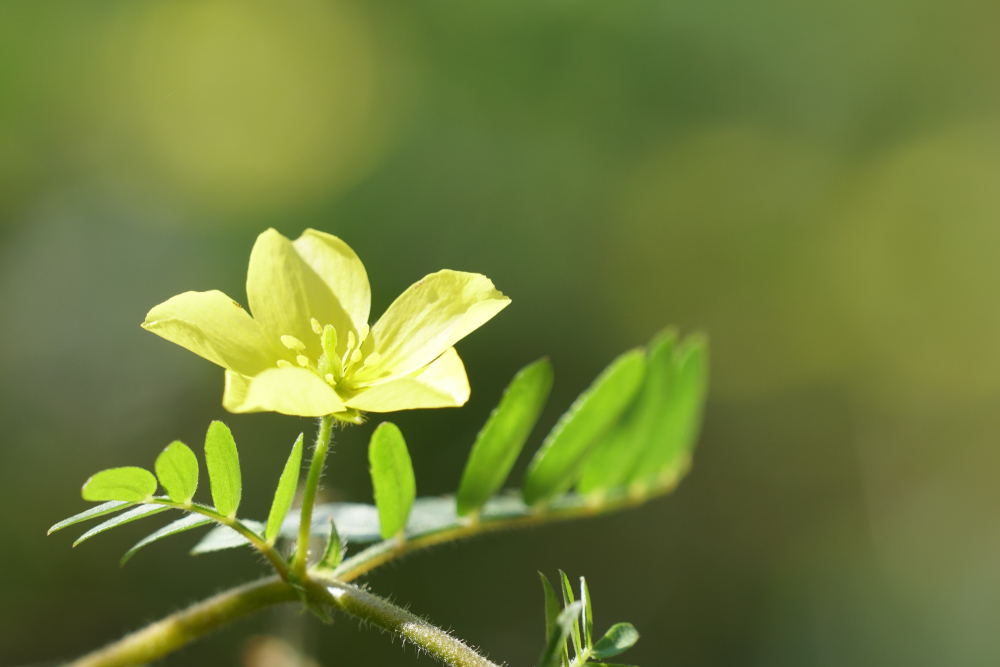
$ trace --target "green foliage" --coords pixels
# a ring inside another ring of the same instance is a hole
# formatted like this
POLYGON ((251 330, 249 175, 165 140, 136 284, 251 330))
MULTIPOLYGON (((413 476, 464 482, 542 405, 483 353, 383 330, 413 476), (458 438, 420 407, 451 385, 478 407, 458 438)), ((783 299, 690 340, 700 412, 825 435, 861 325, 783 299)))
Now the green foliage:
POLYGON ((666 401, 661 406, 662 416, 627 482, 634 486, 647 487, 656 485, 665 477, 675 475, 677 466, 683 463, 695 444, 700 428, 708 382, 708 358, 707 341, 701 336, 690 336, 677 348, 672 356, 673 372, 673 386, 666 401))
POLYGON ((457 493, 457 511, 460 517, 480 508, 486 500, 501 488, 541 413, 548 398, 553 382, 552 365, 546 357, 527 366, 519 371, 505 390, 499 404, 493 411, 475 441, 457 493))
POLYGON ((325 569, 332 570, 336 568, 342 561, 346 546, 338 533, 334 520, 332 518, 329 523, 330 535, 323 555, 319 563, 318 567, 325 569))
POLYGON ((174 501, 182 504, 190 502, 197 490, 199 474, 198 460, 192 450, 186 445, 179 441, 174 441, 163 450, 156 460, 155 465, 156 474, 167 495, 174 501))
POLYGON ((213 421, 208 431, 205 444, 205 453, 213 500, 217 511, 223 516, 234 517, 240 504, 242 489, 242 482, 237 448, 230 430, 225 424, 219 421, 213 421))
POLYGON ((273 544, 279 532, 281 525, 289 511, 294 500, 295 494, 299 479, 303 447, 304 434, 300 434, 294 444, 292 450, 281 475, 268 517, 265 533, 265 538, 268 543, 273 544))
POLYGON ((544 592, 547 643, 538 667, 579 667, 585 664, 595 667, 624 667, 588 661, 592 658, 601 659, 618 655, 634 645, 639 640, 639 634, 630 623, 618 623, 612 626, 597 643, 593 643, 593 617, 591 596, 585 578, 580 577, 580 601, 575 601, 569 578, 564 572, 560 571, 564 603, 561 612, 554 590, 544 574, 539 572, 544 592), (569 655, 569 641, 571 637, 574 651, 572 662, 569 655))
POLYGON ((619 422, 603 436, 584 465, 576 488, 580 493, 589 494, 626 485, 646 447, 651 444, 656 428, 665 417, 664 407, 668 405, 673 387, 674 363, 673 353, 677 334, 673 329, 668 329, 653 338, 647 350, 647 367, 642 387, 635 401, 624 414, 619 422))
MULTIPOLYGON (((250 545, 250 541, 235 530, 225 525, 219 525, 207 533, 189 552, 192 556, 250 545)), ((247 519, 241 519, 240 523, 259 536, 264 532, 265 527, 263 523, 247 519)))
POLYGON ((48 530, 47 534, 51 534, 62 529, 90 519, 116 512, 123 510, 133 505, 133 503, 121 501, 109 501, 56 523, 48 530))
POLYGON ((196 528, 204 525, 213 521, 210 517, 198 514, 190 514, 169 524, 149 535, 140 541, 128 550, 121 559, 120 564, 124 565, 136 552, 144 547, 165 537, 196 528))
POLYGON ((639 639, 639 632, 629 623, 622 623, 614 624, 593 647, 591 654, 597 658, 604 658, 616 656, 631 648, 639 639))
POLYGON ((169 507, 156 504, 143 504, 102 523, 89 530, 74 542, 74 547, 91 538, 92 537, 111 529, 141 518, 145 518, 169 509, 169 507))
POLYGON ((153 474, 143 468, 133 467, 122 467, 102 471, 95 474, 86 481, 82 489, 82 496, 84 500, 93 501, 113 501, 138 502, 150 499, 157 490, 157 482, 153 474))
POLYGON ((375 499, 381 525, 381 535, 385 540, 403 531, 415 498, 416 486, 411 460, 403 437, 398 427, 389 422, 384 422, 377 427, 372 435, 369 446, 369 460, 375 499))
POLYGON ((577 399, 552 430, 530 464, 524 485, 524 499, 530 506, 547 500, 570 488, 576 480, 580 466, 592 446, 618 419, 631 402, 641 385, 645 371, 645 357, 641 349, 636 349, 623 354, 614 360, 577 399))

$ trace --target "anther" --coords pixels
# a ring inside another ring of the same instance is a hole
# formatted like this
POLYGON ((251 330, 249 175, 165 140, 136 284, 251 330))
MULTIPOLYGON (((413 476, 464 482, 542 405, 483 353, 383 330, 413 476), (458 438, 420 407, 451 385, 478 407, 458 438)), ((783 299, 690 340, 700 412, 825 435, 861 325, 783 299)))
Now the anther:
POLYGON ((297 363, 302 367, 307 367, 309 364, 309 358, 304 355, 298 355, 296 358, 297 363))
POLYGON ((291 363, 283 359, 277 360, 277 364, 279 368, 292 368, 293 366, 291 363))
POLYGON ((311 321, 311 325, 312 329, 317 335, 321 335, 323 331, 323 328, 319 321, 312 317, 311 321))
POLYGON ((359 338, 358 342, 359 346, 366 340, 370 331, 370 327, 368 323, 364 324, 359 333, 359 338))
POLYGON ((357 363, 361 358, 362 354, 360 350, 361 349, 357 349, 352 352, 350 360, 351 364, 357 363))
POLYGON ((365 367, 370 367, 376 365, 380 360, 382 356, 378 353, 372 353, 365 359, 364 364, 365 367))
POLYGON ((283 344, 290 350, 301 351, 305 349, 305 345, 301 341, 294 337, 289 335, 282 335, 280 339, 283 344))
POLYGON ((335 378, 333 374, 329 373, 328 372, 325 376, 326 381, 330 384, 333 385, 335 382, 335 378))

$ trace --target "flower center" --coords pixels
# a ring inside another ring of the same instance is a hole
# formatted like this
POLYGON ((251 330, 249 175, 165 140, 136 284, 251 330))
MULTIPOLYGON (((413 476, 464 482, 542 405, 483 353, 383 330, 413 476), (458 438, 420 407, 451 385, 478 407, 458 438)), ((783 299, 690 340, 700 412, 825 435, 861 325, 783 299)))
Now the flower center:
MULTIPOLYGON (((323 353, 314 361, 305 354, 306 345, 294 336, 284 335, 280 337, 282 344, 288 349, 296 354, 296 362, 300 367, 308 369, 334 387, 343 387, 349 383, 349 378, 353 369, 372 366, 378 363, 381 357, 377 352, 364 355, 361 349, 370 332, 369 325, 365 324, 357 337, 352 330, 348 332, 346 348, 342 356, 337 354, 338 336, 334 327, 328 324, 324 326, 314 318, 311 321, 311 328, 320 338, 323 353)), ((277 361, 278 368, 295 367, 291 362, 282 359, 277 361)))

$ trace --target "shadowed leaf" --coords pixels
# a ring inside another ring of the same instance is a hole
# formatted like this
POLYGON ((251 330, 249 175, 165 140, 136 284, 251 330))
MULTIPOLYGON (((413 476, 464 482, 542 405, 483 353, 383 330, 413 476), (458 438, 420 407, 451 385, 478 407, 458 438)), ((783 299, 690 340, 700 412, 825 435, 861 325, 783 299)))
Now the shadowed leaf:
POLYGON ((592 655, 596 658, 603 658, 615 656, 625 651, 633 646, 639 640, 639 634, 633 626, 629 623, 618 623, 611 627, 599 641, 593 646, 592 655))
POLYGON ((74 547, 94 536, 116 527, 166 510, 171 508, 166 506, 155 504, 144 504, 117 516, 102 523, 86 532, 77 539, 73 545, 74 547))
POLYGON ((198 514, 190 514, 175 521, 147 536, 132 547, 125 553, 120 562, 122 566, 139 550, 148 545, 165 537, 196 528, 206 524, 212 522, 212 518, 198 514))
POLYGON ((51 534, 62 529, 80 522, 126 509, 134 503, 119 501, 109 501, 63 520, 55 524, 48 530, 47 534, 51 534))

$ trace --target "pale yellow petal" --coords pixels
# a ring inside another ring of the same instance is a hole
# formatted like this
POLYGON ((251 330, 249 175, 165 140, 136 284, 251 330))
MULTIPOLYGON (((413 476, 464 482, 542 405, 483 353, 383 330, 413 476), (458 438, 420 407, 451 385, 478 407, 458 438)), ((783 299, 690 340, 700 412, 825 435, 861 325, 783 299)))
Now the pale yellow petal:
POLYGON ((350 248, 334 237, 311 231, 294 243, 271 228, 259 236, 251 254, 247 283, 248 298, 253 316, 274 339, 289 335, 304 343, 306 355, 315 360, 322 352, 319 336, 313 331, 311 320, 316 319, 321 325, 333 324, 342 340, 346 341, 348 331, 358 331, 354 318, 367 318, 370 295, 367 278, 362 265, 350 248))
POLYGON ((269 369, 251 378, 228 374, 224 407, 231 412, 241 413, 271 411, 289 415, 316 417, 344 411, 344 404, 329 385, 310 371, 301 368, 288 367, 269 369))
POLYGON ((229 370, 248 375, 254 375, 275 365, 280 352, 247 312, 228 296, 218 291, 203 292, 187 292, 174 297, 150 310, 142 327, 199 355, 229 370))
POLYGON ((382 356, 378 365, 358 371, 355 378, 359 382, 368 382, 393 377, 405 376, 427 365, 462 338, 486 322, 510 303, 510 299, 497 290, 489 279, 479 274, 444 270, 430 275, 413 285, 397 298, 372 329, 373 349, 382 356))
POLYGON ((382 383, 361 391, 354 397, 345 402, 348 407, 369 412, 391 412, 401 410, 429 408, 458 407, 466 403, 471 393, 464 365, 454 348, 449 348, 441 357, 416 374, 382 383))
POLYGON ((323 281, 327 286, 337 303, 326 320, 319 318, 322 324, 331 324, 341 333, 341 337, 346 339, 347 331, 337 319, 341 310, 347 315, 356 334, 368 323, 371 299, 370 287, 366 271, 360 259, 346 243, 337 237, 323 232, 308 229, 293 244, 298 253, 323 281))

